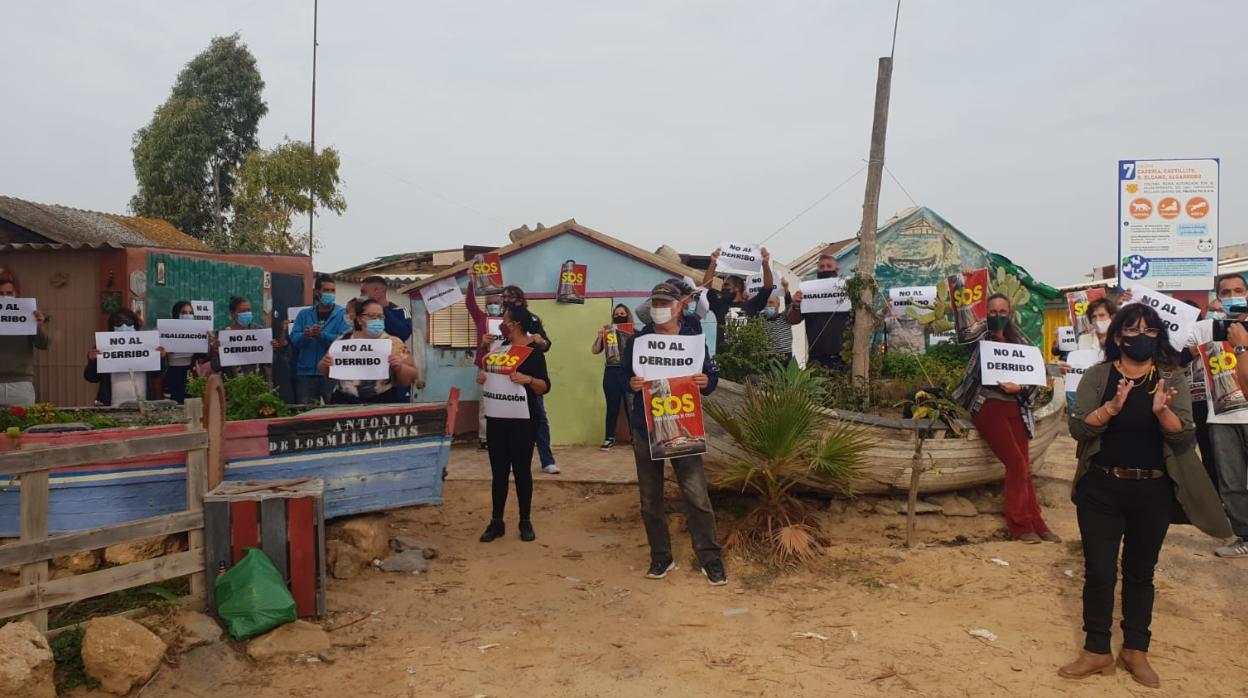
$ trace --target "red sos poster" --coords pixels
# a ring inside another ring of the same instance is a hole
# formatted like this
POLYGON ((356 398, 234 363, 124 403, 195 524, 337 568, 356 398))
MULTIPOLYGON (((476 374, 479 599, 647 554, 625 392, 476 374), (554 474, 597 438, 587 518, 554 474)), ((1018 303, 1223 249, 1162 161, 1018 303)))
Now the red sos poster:
POLYGON ((503 286, 503 278, 501 268, 501 262, 499 254, 494 252, 475 255, 470 266, 469 273, 475 295, 481 297, 488 295, 501 293, 503 286))
POLYGON ((1233 352, 1229 341, 1212 341, 1199 346, 1202 363, 1205 370, 1206 380, 1207 399, 1213 413, 1219 415, 1248 409, 1248 399, 1240 382, 1236 371, 1238 358, 1233 352))
POLYGON ((587 265, 577 264, 572 260, 567 260, 561 267, 560 275, 557 290, 557 302, 564 303, 578 303, 583 304, 585 300, 587 271, 587 265))
POLYGON ((624 345, 635 332, 634 325, 631 323, 604 325, 604 352, 607 364, 613 366, 622 365, 622 350, 624 345))
POLYGON ((1068 293, 1066 297, 1070 322, 1076 337, 1093 332, 1094 328, 1091 318, 1086 315, 1088 306, 1092 301, 1106 297, 1105 288, 1094 288, 1068 293))
POLYGON ((987 267, 949 276, 947 280, 950 300, 954 310, 956 335, 958 343, 967 343, 978 340, 986 329, 988 285, 989 276, 987 267))
POLYGON ((647 381, 643 387, 643 394, 651 457, 653 461, 707 453, 707 449, 700 393, 691 376, 683 376, 647 381))
POLYGON ((511 345, 504 351, 494 352, 487 354, 483 361, 483 370, 489 373, 496 373, 506 375, 514 373, 529 355, 533 351, 531 347, 511 345))

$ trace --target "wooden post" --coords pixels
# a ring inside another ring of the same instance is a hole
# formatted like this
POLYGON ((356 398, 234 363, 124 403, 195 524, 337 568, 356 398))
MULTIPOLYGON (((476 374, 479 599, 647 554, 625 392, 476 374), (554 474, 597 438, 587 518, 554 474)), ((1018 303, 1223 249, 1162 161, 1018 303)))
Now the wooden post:
MULTIPOLYGON (((864 278, 874 278, 876 262, 876 231, 878 224, 878 208, 884 162, 887 124, 891 85, 892 57, 881 57, 879 61, 872 133, 862 220, 860 227, 858 255, 856 274, 864 278)), ((875 328, 874 317, 866 310, 873 306, 873 294, 868 286, 862 289, 859 299, 861 304, 854 316, 852 373, 855 383, 861 387, 869 400, 871 344, 875 328)))
POLYGON ((224 480, 225 460, 224 448, 225 410, 225 399, 222 379, 219 374, 214 373, 207 378, 203 408, 203 424, 208 433, 209 441, 206 466, 207 478, 206 491, 216 488, 224 480))
MULTIPOLYGON (((24 543, 47 538, 49 511, 49 473, 45 471, 21 474, 19 503, 20 521, 20 540, 24 543)), ((43 560, 23 565, 20 572, 20 585, 24 587, 32 585, 41 585, 48 580, 48 560, 43 560)), ((45 609, 27 614, 22 618, 32 623, 40 632, 46 632, 48 628, 48 613, 45 609)), ((26 448, 45 447, 45 444, 32 445, 26 448)), ((36 591, 36 599, 42 592, 36 591)))
MULTIPOLYGON (((186 479, 187 511, 203 511, 203 504, 204 495, 207 491, 207 470, 208 454, 207 449, 196 449, 187 452, 186 463, 186 479)), ((188 399, 185 404, 187 424, 186 429, 189 432, 203 431, 203 405, 200 399, 188 399)), ((190 594, 202 600, 206 590, 206 579, 204 571, 190 576, 190 594)), ((202 555, 204 546, 204 530, 200 528, 188 532, 188 550, 202 555)))
POLYGON ((926 430, 916 432, 917 442, 911 465, 911 476, 908 493, 907 514, 906 547, 913 548, 915 542, 916 526, 916 514, 918 494, 921 476, 926 469, 922 465, 922 450, 926 435, 926 430))

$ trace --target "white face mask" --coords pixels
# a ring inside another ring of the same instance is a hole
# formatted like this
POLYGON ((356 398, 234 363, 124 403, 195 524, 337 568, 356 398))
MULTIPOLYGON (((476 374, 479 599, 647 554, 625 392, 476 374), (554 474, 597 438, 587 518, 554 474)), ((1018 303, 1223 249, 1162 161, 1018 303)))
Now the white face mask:
POLYGON ((1098 333, 1104 335, 1107 331, 1112 321, 1113 320, 1107 319, 1097 320, 1095 322, 1096 329, 1098 333))
POLYGON ((673 312, 671 308, 667 307, 662 308, 651 308, 651 318, 655 325, 662 325, 671 321, 673 316, 673 312))

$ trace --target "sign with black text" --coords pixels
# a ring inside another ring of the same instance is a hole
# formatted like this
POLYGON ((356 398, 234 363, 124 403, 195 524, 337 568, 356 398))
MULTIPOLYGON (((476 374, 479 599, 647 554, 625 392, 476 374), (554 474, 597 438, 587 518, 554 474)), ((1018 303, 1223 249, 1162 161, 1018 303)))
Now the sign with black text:
POLYGON ((200 354, 209 352, 209 336, 212 330, 212 322, 203 320, 157 319, 157 330, 160 336, 160 346, 164 347, 166 351, 171 353, 200 354))
POLYGON ((1071 368, 1070 372, 1065 374, 1065 391, 1070 392, 1076 391, 1085 371, 1103 360, 1102 350, 1090 349, 1072 351, 1067 357, 1066 362, 1071 368))
POLYGON ((760 249, 761 245, 729 242, 723 242, 719 248, 720 252, 716 267, 717 271, 721 273, 748 277, 762 272, 762 261, 760 249))
POLYGON ((97 372, 102 373, 122 373, 130 371, 158 371, 161 367, 159 331, 135 331, 131 332, 95 332, 96 348, 99 352, 97 359, 97 372))
POLYGON ((512 382, 511 374, 487 372, 485 382, 480 389, 485 415, 491 418, 514 419, 529 419, 531 415, 528 403, 528 395, 524 385, 512 382))
POLYGON ((1072 326, 1062 326, 1057 328, 1057 342, 1059 352, 1071 352, 1078 349, 1078 339, 1072 326))
POLYGON ((643 396, 651 459, 661 460, 707 453, 707 447, 700 391, 690 376, 648 380, 643 386, 643 396))
POLYGON ((888 294, 890 308, 893 315, 899 317, 906 317, 906 308, 929 309, 935 304, 937 296, 937 286, 922 286, 920 287, 902 287, 889 289, 888 294))
POLYGON ((1028 345, 980 341, 980 360, 982 385, 998 385, 1002 383, 1043 386, 1047 384, 1044 360, 1039 348, 1028 345))
POLYGON ((214 311, 214 301, 196 300, 191 302, 193 309, 194 319, 197 320, 213 322, 215 320, 214 311))
POLYGON ((384 380, 390 377, 389 359, 394 343, 389 339, 340 339, 333 342, 328 352, 331 357, 331 363, 329 377, 338 380, 384 380))
POLYGON ((632 346, 632 366, 634 374, 648 380, 694 375, 702 373, 706 347, 702 335, 669 335, 647 334, 634 338, 632 346))
POLYGON ((259 329, 223 330, 218 334, 220 366, 225 367, 273 363, 272 331, 269 327, 259 329))
POLYGON ((848 312, 851 308, 851 303, 846 291, 844 278, 828 278, 802 281, 800 285, 802 314, 848 312))
POLYGON ((10 336, 35 335, 37 331, 37 323, 34 316, 36 308, 36 298, 27 298, 5 297, 0 299, 0 336, 10 336))
POLYGON ((427 314, 431 315, 458 302, 465 298, 454 276, 430 283, 421 289, 421 297, 424 303, 427 314))
POLYGON ((1190 306, 1167 295, 1139 284, 1132 284, 1127 288, 1131 293, 1131 299, 1123 304, 1142 303, 1151 307, 1157 312, 1168 331, 1170 343, 1176 351, 1181 351, 1186 345, 1199 318, 1200 309, 1190 306))

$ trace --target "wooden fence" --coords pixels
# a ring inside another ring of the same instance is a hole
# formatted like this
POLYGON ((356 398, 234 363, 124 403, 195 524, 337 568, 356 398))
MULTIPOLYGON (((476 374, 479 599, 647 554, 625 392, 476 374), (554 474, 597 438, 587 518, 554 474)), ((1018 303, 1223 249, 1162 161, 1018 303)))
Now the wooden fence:
POLYGON ((127 438, 89 444, 24 449, 0 454, 0 476, 20 476, 20 541, 0 546, 0 568, 21 565, 20 587, 0 592, 0 619, 21 615, 42 631, 47 631, 47 609, 81 600, 189 575, 191 597, 203 597, 205 589, 203 542, 203 498, 208 488, 208 465, 209 435, 203 424, 203 404, 197 398, 185 402, 187 423, 184 433, 127 438), (186 511, 114 525, 48 536, 49 498, 49 471, 65 467, 182 452, 186 453, 186 511), (49 560, 58 557, 180 532, 188 533, 188 551, 53 580, 48 579, 49 560))

